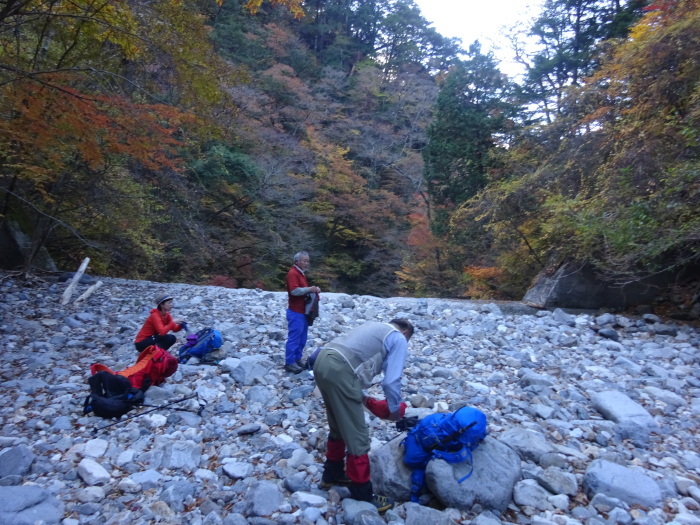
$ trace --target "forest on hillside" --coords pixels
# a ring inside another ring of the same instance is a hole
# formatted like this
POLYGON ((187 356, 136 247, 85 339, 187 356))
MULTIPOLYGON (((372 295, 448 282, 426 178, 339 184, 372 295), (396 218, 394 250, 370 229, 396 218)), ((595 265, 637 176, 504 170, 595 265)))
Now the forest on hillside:
POLYGON ((293 254, 303 248, 312 255, 311 281, 329 291, 367 294, 519 299, 540 271, 568 260, 590 265, 602 276, 621 283, 700 264, 700 3, 695 0, 546 0, 540 13, 510 39, 526 75, 514 80, 501 72, 496 58, 478 44, 441 36, 411 0, 70 0, 2 0, 0 8, 0 231, 21 230, 30 241, 12 267, 26 276, 35 271, 40 250, 46 250, 61 269, 74 269, 88 256, 93 274, 130 278, 281 290, 293 254))

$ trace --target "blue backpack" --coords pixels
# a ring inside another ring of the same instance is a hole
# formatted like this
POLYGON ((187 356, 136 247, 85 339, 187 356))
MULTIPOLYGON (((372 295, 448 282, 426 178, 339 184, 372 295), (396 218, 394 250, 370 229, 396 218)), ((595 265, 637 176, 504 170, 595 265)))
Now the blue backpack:
POLYGON ((425 484, 425 470, 429 461, 434 458, 438 458, 450 463, 458 463, 467 460, 471 463, 471 471, 466 475, 457 481, 461 483, 469 477, 473 471, 472 452, 486 436, 488 432, 486 415, 478 409, 467 407, 463 407, 452 413, 448 414, 432 414, 427 416, 411 429, 402 442, 404 449, 404 463, 412 469, 412 475, 411 500, 417 503, 419 494, 425 484))
POLYGON ((222 345, 222 338, 219 331, 211 328, 205 328, 194 334, 187 335, 187 341, 179 350, 178 363, 186 363, 190 358, 194 357, 201 359, 211 352, 219 349, 222 345))

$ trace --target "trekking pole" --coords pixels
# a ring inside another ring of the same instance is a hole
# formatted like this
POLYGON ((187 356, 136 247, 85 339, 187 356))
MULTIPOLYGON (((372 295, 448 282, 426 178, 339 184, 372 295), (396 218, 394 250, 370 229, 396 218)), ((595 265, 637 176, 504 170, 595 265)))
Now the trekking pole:
MULTIPOLYGON (((173 407, 172 406, 171 410, 182 411, 194 413, 194 411, 189 409, 173 407)), ((160 406, 155 405, 142 404, 139 406, 143 407, 152 408, 160 408, 160 406)))
POLYGON ((121 420, 93 429, 93 434, 110 427, 120 424, 138 417, 172 405, 184 401, 195 398, 198 395, 195 393, 191 395, 168 403, 162 404, 150 409, 129 417, 125 419, 121 420))

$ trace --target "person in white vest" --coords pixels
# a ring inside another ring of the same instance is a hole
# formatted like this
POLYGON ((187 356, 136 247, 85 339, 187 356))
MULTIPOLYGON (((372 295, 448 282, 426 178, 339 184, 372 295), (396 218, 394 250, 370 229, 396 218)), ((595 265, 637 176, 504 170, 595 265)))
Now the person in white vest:
POLYGON ((353 499, 372 502, 381 513, 393 506, 393 501, 388 498, 374 494, 370 477, 370 464, 368 454, 370 447, 369 431, 365 419, 363 403, 376 415, 392 421, 398 421, 403 415, 406 405, 402 403, 401 378, 408 352, 408 342, 414 331, 412 324, 406 319, 398 318, 387 323, 379 322, 370 322, 360 326, 326 344, 317 354, 313 368, 315 380, 324 400, 330 430, 321 485, 326 488, 336 484, 348 485, 353 499), (386 400, 378 401, 364 396, 362 389, 371 386, 374 377, 383 372, 381 384, 386 400), (383 410, 377 410, 377 405, 384 405, 383 410))

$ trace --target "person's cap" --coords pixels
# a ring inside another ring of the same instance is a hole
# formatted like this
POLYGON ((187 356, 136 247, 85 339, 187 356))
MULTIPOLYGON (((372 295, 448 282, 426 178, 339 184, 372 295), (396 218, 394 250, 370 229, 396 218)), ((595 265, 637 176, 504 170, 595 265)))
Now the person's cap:
POLYGON ((161 294, 157 296, 156 297, 155 302, 156 306, 160 306, 160 304, 168 300, 172 300, 173 296, 169 294, 161 294))

